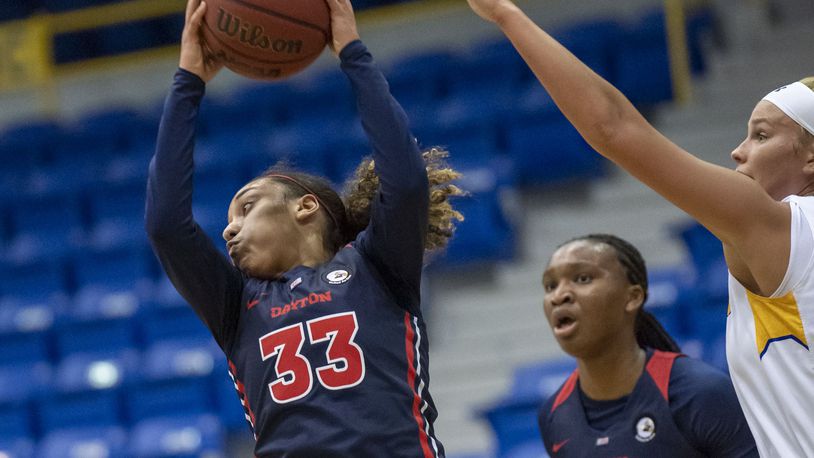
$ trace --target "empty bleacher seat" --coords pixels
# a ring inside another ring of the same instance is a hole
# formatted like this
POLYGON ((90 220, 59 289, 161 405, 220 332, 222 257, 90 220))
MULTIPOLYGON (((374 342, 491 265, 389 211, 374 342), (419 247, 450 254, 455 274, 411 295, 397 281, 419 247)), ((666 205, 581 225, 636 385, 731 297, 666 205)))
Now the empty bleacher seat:
POLYGON ((531 442, 540 440, 540 434, 537 422, 538 409, 562 384, 576 367, 575 361, 569 357, 519 367, 515 370, 512 389, 504 398, 492 406, 483 410, 482 414, 488 421, 494 432, 498 442, 498 456, 507 456, 511 452, 525 456, 518 447, 522 447, 531 442))
POLYGON ((225 457, 225 440, 223 428, 216 416, 210 415, 189 416, 158 418, 145 420, 136 424, 131 431, 129 450, 131 456, 147 458, 188 458, 205 456, 212 458, 225 457))
POLYGON ((8 439, 0 437, 0 456, 7 458, 34 458, 34 445, 33 441, 26 438, 10 438, 8 439))
POLYGON ((55 260, 75 251, 81 244, 84 238, 84 230, 81 212, 77 198, 71 195, 61 195, 55 194, 16 200, 10 206, 10 216, 13 234, 7 257, 15 262, 24 262, 32 260, 47 259, 55 260))
POLYGON ((209 331, 193 310, 178 293, 167 277, 163 277, 158 283, 151 298, 147 302, 146 306, 139 318, 138 323, 141 341, 148 345, 161 341, 176 339, 212 339, 209 331))
POLYGON ((138 354, 133 350, 114 352, 100 350, 95 353, 80 353, 69 355, 62 359, 57 368, 54 389, 38 401, 39 426, 44 433, 68 427, 97 427, 116 426, 122 424, 124 418, 119 394, 120 388, 134 378, 139 362, 138 354))
POLYGON ((107 427, 69 428, 53 431, 44 437, 38 447, 37 456, 41 458, 109 458, 126 456, 127 434, 123 427, 109 426, 107 427))
POLYGON ((213 399, 214 392, 211 380, 216 358, 223 358, 221 351, 210 337, 202 339, 176 339, 157 342, 146 349, 143 354, 143 362, 139 379, 128 388, 126 395, 128 418, 134 423, 148 418, 177 415, 195 415, 216 412, 216 404, 213 399))
POLYGON ((90 217, 92 226, 88 238, 91 246, 98 249, 126 246, 136 246, 143 245, 146 241, 144 226, 145 193, 146 189, 145 181, 138 179, 95 187, 88 192, 87 200, 89 204, 90 217))
POLYGON ((619 42, 623 37, 623 26, 614 19, 595 19, 593 20, 583 21, 568 25, 553 32, 554 37, 585 64, 605 79, 612 80, 615 72, 614 63, 615 52, 619 42))
POLYGON ((616 52, 616 76, 613 82, 617 88, 629 98, 632 103, 639 105, 651 105, 672 99, 672 90, 669 59, 663 11, 658 10, 641 17, 626 28, 623 38, 619 43, 616 52))
POLYGON ((606 161, 588 145, 570 123, 563 119, 544 122, 532 120, 525 122, 519 122, 507 128, 508 153, 514 162, 517 172, 518 185, 542 185, 566 182, 577 179, 591 179, 604 175, 606 161))

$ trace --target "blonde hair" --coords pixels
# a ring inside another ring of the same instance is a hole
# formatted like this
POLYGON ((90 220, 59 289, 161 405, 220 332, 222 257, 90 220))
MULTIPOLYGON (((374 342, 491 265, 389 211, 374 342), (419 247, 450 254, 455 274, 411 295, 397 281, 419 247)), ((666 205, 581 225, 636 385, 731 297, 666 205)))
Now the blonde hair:
MULTIPOLYGON (((463 215, 452 207, 450 198, 465 195, 463 191, 452 183, 462 175, 446 164, 448 152, 440 148, 430 148, 422 153, 426 168, 430 189, 428 228, 425 244, 425 250, 433 250, 445 247, 455 231, 455 223, 464 220, 463 215)), ((370 216, 370 206, 379 185, 379 178, 375 171, 373 158, 366 158, 359 164, 354 175, 347 184, 344 199, 351 233, 357 233, 367 226, 370 216)))

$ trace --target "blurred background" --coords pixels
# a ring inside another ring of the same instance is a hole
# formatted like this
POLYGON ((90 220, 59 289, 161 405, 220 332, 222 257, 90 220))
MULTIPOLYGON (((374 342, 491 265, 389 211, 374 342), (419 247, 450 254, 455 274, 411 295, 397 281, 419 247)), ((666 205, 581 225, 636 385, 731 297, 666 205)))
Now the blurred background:
MULTIPOLYGON (((222 356, 208 333, 161 273, 143 235, 144 187, 162 102, 176 67, 183 0, 0 0, 0 453, 0 457, 190 457, 251 456, 252 439, 222 356)), ((472 194, 456 203, 466 216, 447 252, 433 256, 425 272, 424 304, 431 342, 432 394, 441 413, 435 427, 451 458, 545 457, 536 423, 536 409, 562 382, 575 365, 557 347, 542 313, 541 273, 554 247, 572 237, 593 232, 612 232, 635 243, 649 264, 651 291, 648 306, 688 353, 726 370, 723 340, 726 306, 726 275, 719 242, 687 216, 591 151, 560 113, 498 30, 477 18, 462 0, 356 0, 361 35, 387 74, 393 92, 406 109, 421 144, 448 146, 454 165, 466 174, 459 184, 472 194)), ((587 64, 623 91, 665 135, 703 159, 730 167, 729 152, 742 140, 751 108, 769 90, 813 74, 814 0, 535 0, 518 4, 587 64)), ((360 129, 348 84, 328 51, 305 73, 280 83, 259 84, 224 71, 210 86, 201 111, 196 163, 195 216, 208 233, 219 240, 229 198, 241 185, 281 157, 341 184, 368 146, 360 129)))

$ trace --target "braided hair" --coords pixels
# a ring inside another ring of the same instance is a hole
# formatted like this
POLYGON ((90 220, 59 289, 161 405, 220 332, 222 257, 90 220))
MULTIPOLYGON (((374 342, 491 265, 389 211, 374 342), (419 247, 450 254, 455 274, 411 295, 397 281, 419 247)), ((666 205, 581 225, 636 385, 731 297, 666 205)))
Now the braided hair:
MULTIPOLYGON (((613 248, 617 255, 617 259, 624 269, 630 283, 641 287, 644 293, 643 304, 648 298, 648 282, 646 264, 639 251, 630 243, 616 236, 608 234, 590 234, 572 239, 562 245, 578 241, 585 241, 604 244, 613 248)), ((637 342, 640 347, 679 353, 680 348, 655 317, 650 313, 644 310, 643 305, 637 314, 634 329, 637 342)))

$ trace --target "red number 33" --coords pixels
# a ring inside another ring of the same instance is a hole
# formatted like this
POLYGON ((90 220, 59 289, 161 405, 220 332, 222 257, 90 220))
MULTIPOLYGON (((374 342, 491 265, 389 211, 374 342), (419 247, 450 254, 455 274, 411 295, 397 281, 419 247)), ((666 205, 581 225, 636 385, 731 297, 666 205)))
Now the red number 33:
POLYGON ((278 378, 268 384, 272 399, 279 404, 295 401, 304 397, 313 389, 313 378, 310 361, 300 353, 305 341, 305 328, 307 328, 311 345, 325 341, 329 342, 326 352, 327 365, 316 368, 316 377, 322 386, 331 390, 345 389, 358 385, 365 377, 365 363, 362 349, 353 341, 359 328, 355 312, 349 312, 326 316, 282 328, 265 335, 259 339, 261 354, 264 361, 277 355, 275 368, 278 378))

